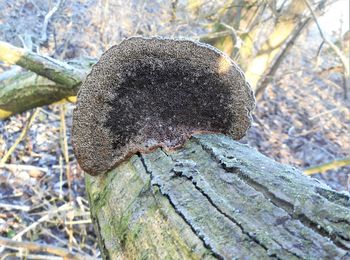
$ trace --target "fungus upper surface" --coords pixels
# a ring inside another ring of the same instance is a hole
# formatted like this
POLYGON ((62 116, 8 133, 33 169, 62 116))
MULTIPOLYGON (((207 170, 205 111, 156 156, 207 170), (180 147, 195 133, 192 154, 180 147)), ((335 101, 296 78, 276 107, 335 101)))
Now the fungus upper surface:
POLYGON ((233 61, 225 55, 211 46, 187 40, 173 40, 169 39, 133 37, 128 39, 106 51, 87 77, 78 94, 78 104, 74 111, 72 136, 74 151, 78 161, 83 170, 92 175, 96 175, 106 172, 133 154, 139 152, 146 152, 156 147, 175 148, 182 145, 191 134, 205 132, 221 133, 229 135, 236 139, 240 139, 249 127, 251 120, 250 113, 254 106, 254 98, 252 92, 241 71, 233 61))

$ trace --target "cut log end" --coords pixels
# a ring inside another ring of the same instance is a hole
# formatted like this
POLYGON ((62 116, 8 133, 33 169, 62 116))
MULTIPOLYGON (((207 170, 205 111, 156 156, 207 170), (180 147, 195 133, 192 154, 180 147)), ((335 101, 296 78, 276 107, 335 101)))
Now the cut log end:
POLYGON ((88 173, 94 175, 106 172, 135 153, 141 151, 146 152, 158 147, 172 149, 180 146, 194 133, 223 133, 231 136, 235 139, 240 139, 249 127, 251 120, 250 114, 254 106, 254 98, 252 92, 241 71, 233 61, 221 52, 207 45, 185 40, 174 40, 158 38, 151 38, 133 37, 108 50, 94 67, 83 84, 78 95, 78 105, 74 112, 73 135, 73 142, 75 154, 81 167, 88 173))

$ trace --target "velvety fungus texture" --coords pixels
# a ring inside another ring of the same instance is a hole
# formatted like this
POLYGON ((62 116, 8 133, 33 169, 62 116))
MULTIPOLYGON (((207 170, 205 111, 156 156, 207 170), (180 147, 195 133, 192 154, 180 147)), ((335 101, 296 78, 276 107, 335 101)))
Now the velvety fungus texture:
POLYGON ((83 170, 92 175, 97 175, 108 171, 133 154, 140 152, 146 152, 158 147, 169 149, 180 147, 193 133, 221 133, 229 135, 236 139, 243 137, 251 122, 250 113, 254 106, 254 95, 242 72, 232 60, 220 51, 208 45, 188 40, 180 40, 157 38, 132 37, 109 49, 102 56, 82 85, 78 94, 78 103, 74 111, 72 135, 74 151, 78 161, 83 170))

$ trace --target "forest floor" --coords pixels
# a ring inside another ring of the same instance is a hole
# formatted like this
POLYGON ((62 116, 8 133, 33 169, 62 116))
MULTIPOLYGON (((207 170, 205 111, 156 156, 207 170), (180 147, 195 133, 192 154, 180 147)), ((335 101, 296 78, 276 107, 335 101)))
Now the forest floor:
MULTIPOLYGON (((89 214, 89 207, 85 195, 84 176, 73 155, 70 139, 74 104, 61 104, 38 108, 36 116, 27 134, 11 155, 6 167, 0 168, 0 236, 32 241, 69 248, 78 253, 99 257, 98 247, 89 214)), ((350 155, 350 100, 344 100, 341 77, 337 74, 325 74, 324 69, 337 64, 333 54, 326 51, 319 57, 319 63, 316 67, 316 54, 321 40, 310 35, 310 31, 299 39, 279 69, 272 84, 267 89, 262 99, 258 100, 254 115, 254 124, 242 141, 256 148, 264 154, 281 162, 303 169, 350 155)), ((45 16, 52 7, 48 1, 23 1, 0 1, 0 39, 18 46, 29 45, 40 46, 35 50, 62 60, 77 59, 82 56, 99 57, 104 50, 125 37, 147 31, 147 35, 159 34, 173 36, 174 28, 164 26, 161 22, 167 14, 161 11, 162 6, 155 4, 141 14, 138 6, 132 4, 136 1, 131 1, 128 9, 121 9, 122 1, 118 1, 107 11, 93 0, 67 2, 63 8, 53 16, 46 32, 49 38, 48 44, 38 44, 38 40, 43 36, 42 28, 45 16), (114 13, 120 22, 108 20, 109 11, 114 13), (154 17, 154 12, 159 12, 158 16, 154 17)), ((20 135, 32 111, 28 111, 0 122, 0 159, 6 153, 20 135)), ((312 176, 327 184, 337 190, 349 190, 350 166, 312 176)), ((173 25, 181 35, 193 36, 193 32, 200 33, 200 29, 192 30, 197 24, 173 25)), ((0 248, 0 256, 6 254, 18 254, 0 248)), ((9 68, 2 66, 0 72, 9 68)))

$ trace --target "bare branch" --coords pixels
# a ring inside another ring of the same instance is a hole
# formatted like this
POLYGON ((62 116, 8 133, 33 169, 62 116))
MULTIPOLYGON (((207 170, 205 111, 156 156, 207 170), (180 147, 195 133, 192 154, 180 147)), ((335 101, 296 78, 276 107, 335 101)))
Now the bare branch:
POLYGON ((54 7, 47 13, 44 19, 44 22, 41 34, 40 43, 42 44, 46 44, 48 40, 47 31, 48 24, 51 18, 54 14, 56 12, 57 12, 62 2, 62 0, 58 0, 54 7))
POLYGON ((17 75, 10 74, 0 76, 2 80, 0 83, 0 120, 35 107, 47 105, 75 95, 81 83, 89 69, 96 61, 91 59, 82 59, 74 63, 74 66, 24 49, 13 46, 5 42, 0 41, 0 61, 13 65, 16 64, 33 72, 18 72, 17 75))
POLYGON ((350 165, 350 157, 347 157, 347 158, 336 160, 323 164, 317 166, 311 167, 305 170, 304 171, 305 174, 308 175, 325 172, 325 171, 332 170, 337 168, 346 166, 350 165))
POLYGON ((309 1, 308 0, 304 0, 304 1, 306 4, 311 13, 312 17, 314 20, 316 24, 319 31, 320 35, 325 43, 329 45, 331 49, 335 52, 341 61, 344 67, 344 73, 347 78, 349 75, 349 61, 347 58, 335 44, 329 40, 327 38, 323 32, 323 31, 319 23, 316 15, 309 1))
POLYGON ((63 62, 61 62, 52 58, 40 55, 30 51, 20 48, 14 46, 6 42, 0 41, 0 60, 11 65, 18 65, 24 68, 32 71, 55 82, 72 88, 78 86, 81 82, 85 75, 84 71, 78 69, 63 62))
POLYGON ((255 91, 255 96, 257 100, 261 97, 269 83, 270 83, 278 68, 281 63, 289 51, 294 45, 294 44, 297 39, 301 34, 301 33, 309 24, 311 20, 311 19, 308 18, 303 21, 297 26, 292 34, 292 35, 287 41, 282 51, 276 58, 273 64, 270 68, 268 72, 261 83, 258 86, 255 91))
POLYGON ((12 115, 18 113, 37 107, 50 104, 77 94, 78 87, 68 87, 64 85, 58 84, 46 78, 39 76, 32 72, 27 71, 23 72, 17 72, 17 75, 13 75, 0 83, 0 120, 7 118, 12 115))

